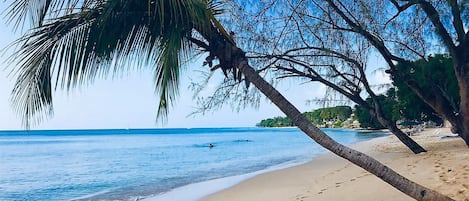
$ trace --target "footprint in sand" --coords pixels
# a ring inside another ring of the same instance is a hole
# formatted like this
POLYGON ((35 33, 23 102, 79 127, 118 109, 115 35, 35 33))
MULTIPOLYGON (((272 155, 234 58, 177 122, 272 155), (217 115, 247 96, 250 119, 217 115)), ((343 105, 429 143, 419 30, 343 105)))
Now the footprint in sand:
POLYGON ((321 194, 327 190, 328 189, 321 189, 319 193, 318 191, 318 194, 321 194))
POLYGON ((448 180, 446 177, 446 176, 445 172, 443 172, 439 174, 440 181, 441 180, 445 182, 449 181, 448 180))
POLYGON ((463 194, 465 191, 465 189, 462 189, 458 190, 458 192, 459 194, 463 194))
POLYGON ((358 178, 366 177, 367 176, 371 175, 371 173, 366 173, 362 175, 357 177, 358 178))
POLYGON ((301 194, 296 196, 296 200, 301 201, 305 201, 303 200, 309 197, 301 194))
POLYGON ((412 170, 416 168, 416 166, 414 165, 409 164, 408 166, 407 164, 407 169, 408 171, 412 170))

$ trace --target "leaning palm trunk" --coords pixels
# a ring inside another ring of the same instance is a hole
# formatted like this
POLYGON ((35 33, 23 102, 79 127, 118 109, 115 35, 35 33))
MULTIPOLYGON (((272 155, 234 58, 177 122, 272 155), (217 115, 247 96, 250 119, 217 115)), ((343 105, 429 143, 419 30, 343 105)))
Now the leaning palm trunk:
POLYGON ((417 200, 439 201, 454 200, 444 195, 420 185, 404 177, 388 167, 371 157, 365 154, 345 146, 335 141, 315 126, 309 121, 284 97, 272 86, 261 77, 253 68, 249 66, 247 60, 241 60, 237 67, 246 77, 247 81, 248 80, 266 96, 296 124, 303 132, 320 145, 337 155, 348 160, 349 161, 373 174, 402 192, 417 200))
POLYGON ((439 201, 454 200, 444 195, 420 185, 408 179, 371 157, 365 154, 345 146, 335 141, 307 120, 292 104, 267 82, 251 67, 245 62, 240 63, 238 68, 245 76, 251 82, 294 122, 303 132, 320 145, 337 155, 348 160, 349 161, 373 174, 402 192, 417 200, 439 201))
MULTIPOLYGON (((239 48, 236 45, 223 30, 221 34, 217 33, 213 33, 218 28, 211 28, 212 33, 208 33, 201 31, 202 35, 206 38, 213 49, 209 49, 210 54, 209 59, 218 58, 220 61, 220 68, 225 69, 229 69, 233 71, 234 79, 240 79, 240 72, 244 75, 247 82, 252 83, 257 88, 284 113, 292 120, 294 124, 313 140, 328 150, 373 174, 402 192, 417 200, 439 201, 454 200, 449 197, 420 185, 404 177, 388 167, 371 157, 365 154, 345 146, 335 141, 322 131, 316 127, 302 115, 300 111, 294 106, 269 83, 262 78, 249 64, 244 52, 239 48)), ((218 27, 219 30, 224 28, 218 27)))

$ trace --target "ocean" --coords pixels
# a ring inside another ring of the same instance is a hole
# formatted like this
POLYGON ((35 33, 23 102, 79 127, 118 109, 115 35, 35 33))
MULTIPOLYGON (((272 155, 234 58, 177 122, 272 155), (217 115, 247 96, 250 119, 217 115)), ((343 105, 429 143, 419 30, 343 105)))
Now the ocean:
MULTIPOLYGON (((296 128, 196 128, 192 129, 114 129, 92 130, 43 130, 21 131, 0 131, 0 200, 49 200, 137 200, 151 196, 160 196, 163 201, 166 193, 183 189, 189 185, 202 189, 208 193, 212 193, 205 184, 225 178, 233 178, 231 183, 215 184, 219 189, 223 185, 232 185, 241 178, 245 179, 251 174, 307 162, 326 151, 296 128)), ((322 129, 340 143, 348 145, 389 134, 381 132, 363 132, 346 129, 322 129)), ((192 196, 189 194, 180 200, 197 200, 202 194, 192 196)))

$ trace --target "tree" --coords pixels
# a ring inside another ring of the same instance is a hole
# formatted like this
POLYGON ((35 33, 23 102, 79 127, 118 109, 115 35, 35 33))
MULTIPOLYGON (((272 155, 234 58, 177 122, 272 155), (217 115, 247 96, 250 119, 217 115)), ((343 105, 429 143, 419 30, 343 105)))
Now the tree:
POLYGON ((370 115, 370 113, 365 109, 359 105, 356 105, 354 109, 355 118, 359 121, 361 128, 378 129, 384 129, 385 127, 381 125, 381 124, 377 119, 370 115))
POLYGON ((352 112, 351 108, 348 106, 338 106, 334 107, 324 108, 318 109, 320 112, 320 116, 322 120, 327 120, 325 121, 333 120, 337 120, 344 121, 348 118, 349 118, 352 112))
MULTIPOLYGON (((315 110, 311 112, 304 112, 303 115, 311 122, 315 125, 319 124, 323 124, 328 121, 335 121, 339 124, 351 117, 352 111, 351 107, 347 106, 336 106, 338 107, 321 108, 315 110)), ((262 120, 255 126, 266 127, 278 127, 295 126, 288 117, 276 117, 274 118, 270 118, 262 120)))
MULTIPOLYGON (((431 56, 426 60, 420 60, 413 62, 411 77, 417 81, 421 85, 424 90, 431 91, 433 87, 438 87, 441 91, 445 91, 448 96, 447 98, 455 108, 459 103, 460 97, 459 97, 457 81, 451 68, 453 66, 452 59, 445 55, 434 55, 436 56, 431 56)), ((397 77, 394 77, 393 84, 398 89, 390 88, 388 91, 386 96, 380 96, 382 99, 383 108, 387 108, 385 114, 392 114, 392 117, 390 117, 393 121, 402 120, 432 121, 441 124, 442 120, 433 109, 423 102, 402 80, 397 77)), ((381 128, 378 122, 368 114, 366 113, 365 109, 357 105, 355 108, 355 113, 357 118, 364 127, 377 128, 381 128)), ((404 70, 410 67, 405 64, 398 64, 396 67, 401 70, 404 70)), ((367 102, 370 101, 368 97, 367 102)))
POLYGON ((359 37, 367 41, 382 58, 388 66, 387 72, 393 77, 401 80, 419 97, 440 115, 451 123, 453 133, 458 133, 469 147, 469 31, 465 28, 469 23, 468 1, 457 1, 453 0, 443 1, 430 1, 424 0, 410 1, 404 0, 370 1, 366 0, 350 1, 324 0, 326 1, 315 1, 319 9, 326 11, 329 16, 335 16, 326 20, 337 32, 345 32, 359 37), (458 83, 460 99, 460 104, 453 106, 447 91, 443 91, 436 86, 425 89, 417 80, 410 75, 415 67, 412 61, 418 59, 428 62, 428 55, 437 53, 448 54, 453 60, 452 70, 458 83), (408 68, 398 69, 397 63, 404 64, 408 68))
MULTIPOLYGON (((396 121, 401 119, 401 116, 397 107, 399 103, 396 96, 396 92, 394 88, 390 88, 385 95, 380 95, 377 97, 380 102, 383 109, 383 113, 387 119, 391 119, 395 125, 396 121)), ((386 128, 374 117, 369 114, 364 107, 360 105, 356 105, 354 113, 359 122, 361 126, 365 128, 380 129, 386 128)), ((371 104, 373 101, 370 97, 365 100, 371 104)))
MULTIPOLYGON (((240 19, 239 26, 232 28, 239 31, 238 38, 244 38, 249 41, 246 45, 250 51, 248 57, 258 65, 263 67, 259 70, 272 71, 277 75, 276 79, 302 79, 308 82, 318 82, 324 85, 362 107, 374 118, 387 128, 404 144, 416 154, 427 151, 399 129, 393 120, 387 117, 377 92, 369 81, 367 71, 369 67, 367 63, 371 50, 369 42, 365 39, 357 37, 346 31, 336 31, 333 22, 328 21, 336 19, 332 10, 320 7, 322 1, 301 1, 297 3, 272 1, 251 1, 246 5, 245 1, 232 0, 235 10, 240 12, 234 13, 235 19, 240 19), (366 95, 371 98, 367 102, 362 94, 366 95), (262 24, 257 28, 254 23, 262 24)), ((341 26, 337 26, 339 30, 341 26)))
MULTIPOLYGON (((366 84, 358 81, 364 79, 358 69, 354 70, 349 67, 352 63, 363 61, 370 53, 378 57, 386 66, 386 71, 391 77, 400 79, 420 98, 441 116, 452 124, 452 132, 458 133, 469 147, 469 35, 467 28, 469 23, 469 2, 465 0, 458 1, 454 0, 443 1, 431 0, 388 0, 382 1, 360 0, 315 0, 311 1, 297 1, 281 3, 277 1, 263 1, 251 7, 258 8, 250 15, 241 17, 255 22, 248 22, 243 26, 253 34, 249 38, 257 38, 265 46, 251 51, 262 54, 256 57, 270 60, 266 63, 277 63, 279 59, 290 62, 286 64, 280 64, 280 69, 297 76, 309 77, 313 81, 320 81, 325 77, 344 78, 339 82, 321 81, 332 88, 334 84, 345 88, 349 87, 353 89, 358 83, 366 88, 366 84), (413 61, 420 59, 428 62, 428 57, 435 54, 448 54, 454 61, 450 69, 454 74, 458 84, 460 100, 458 105, 453 105, 448 92, 434 86, 425 90, 420 83, 411 76, 412 72, 415 67, 413 61), (263 22, 263 26, 259 28, 252 28, 252 23, 263 22), (397 69, 397 63, 408 66, 404 69, 397 69), (332 76, 328 75, 327 71, 332 72, 332 76), (320 70, 328 67, 328 71, 320 70)), ((334 88, 338 93, 344 93, 334 88)))
MULTIPOLYGON (((421 59, 413 62, 413 70, 410 76, 420 84, 424 90, 431 91, 431 87, 438 87, 440 91, 444 91, 453 108, 457 108, 459 104, 460 100, 458 84, 452 68, 453 64, 452 59, 445 55, 436 55, 434 56, 430 56, 426 61, 421 59)), ((403 117, 409 120, 432 121, 438 123, 442 123, 441 117, 429 106, 422 101, 399 77, 394 77, 393 83, 397 88, 397 94, 399 101, 398 107, 402 112, 403 117)), ((398 64, 396 67, 400 70, 404 70, 410 67, 405 64, 398 64)))
POLYGON ((277 106, 304 132, 319 144, 365 169, 412 197, 423 200, 452 200, 447 197, 413 182, 372 158, 362 153, 339 144, 313 125, 284 97, 269 83, 262 78, 256 70, 249 65, 245 52, 240 49, 214 16, 217 12, 213 3, 201 0, 189 0, 181 1, 173 0, 159 1, 121 0, 97 1, 46 1, 44 5, 32 4, 25 0, 14 2, 10 8, 10 14, 17 17, 32 16, 34 29, 19 40, 20 49, 15 55, 19 63, 17 81, 13 92, 16 108, 24 117, 27 123, 38 115, 48 114, 52 107, 51 83, 53 78, 69 89, 95 77, 99 72, 103 73, 118 69, 126 60, 135 57, 144 57, 146 62, 153 62, 156 74, 155 84, 160 94, 160 105, 158 114, 165 115, 167 107, 175 97, 180 58, 191 49, 191 44, 201 48, 210 54, 205 60, 211 68, 214 61, 219 60, 213 68, 220 68, 226 75, 236 80, 243 80, 254 85, 277 106))
POLYGON ((256 126, 261 127, 287 127, 294 126, 293 122, 287 117, 273 117, 275 118, 270 118, 262 120, 257 124, 256 125, 256 126))

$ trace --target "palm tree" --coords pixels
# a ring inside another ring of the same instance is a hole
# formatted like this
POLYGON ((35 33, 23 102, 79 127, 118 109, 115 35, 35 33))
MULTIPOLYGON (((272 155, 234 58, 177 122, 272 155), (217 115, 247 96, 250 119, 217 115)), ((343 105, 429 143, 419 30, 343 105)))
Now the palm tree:
POLYGON ((369 156, 339 144, 313 125, 287 100, 269 83, 264 80, 249 64, 244 51, 239 48, 215 17, 219 13, 218 4, 208 0, 106 0, 62 1, 54 0, 40 1, 20 0, 14 2, 9 9, 10 20, 18 19, 15 24, 19 25, 24 17, 30 17, 34 23, 34 28, 18 40, 19 49, 12 57, 11 61, 17 64, 15 71, 18 78, 12 93, 12 101, 16 110, 22 115, 26 127, 36 124, 44 117, 52 114, 52 86, 55 81, 55 87, 62 87, 68 90, 87 83, 102 75, 121 70, 132 61, 138 60, 137 67, 150 66, 155 68, 155 88, 160 97, 158 116, 163 117, 167 114, 168 108, 177 95, 181 60, 187 58, 192 50, 197 47, 209 53, 206 61, 214 70, 219 68, 228 76, 240 81, 245 80, 247 84, 251 83, 263 93, 289 117, 305 133, 322 146, 368 171, 410 196, 419 200, 453 200, 445 196, 411 181, 369 156), (218 64, 212 67, 212 63, 218 59, 218 64))

